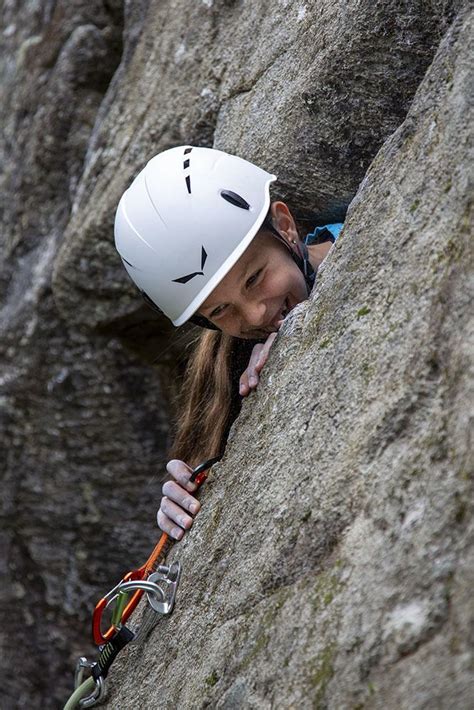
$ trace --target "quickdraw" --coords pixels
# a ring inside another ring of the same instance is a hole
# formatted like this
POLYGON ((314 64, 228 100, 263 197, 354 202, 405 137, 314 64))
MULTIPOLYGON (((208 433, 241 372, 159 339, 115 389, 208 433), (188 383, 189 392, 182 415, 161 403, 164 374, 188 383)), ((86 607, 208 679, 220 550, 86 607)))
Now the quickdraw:
MULTIPOLYGON (((129 643, 145 637, 146 626, 151 628, 153 624, 142 624, 137 631, 133 632, 124 625, 137 606, 144 593, 146 593, 152 614, 170 614, 174 606, 182 566, 177 561, 168 566, 162 565, 174 541, 164 532, 144 565, 127 573, 115 587, 99 600, 94 610, 92 624, 94 642, 99 646, 100 652, 97 662, 90 662, 82 656, 77 663, 75 675, 75 690, 64 707, 64 710, 70 710, 77 707, 85 708, 92 707, 103 700, 105 693, 105 680, 112 664, 120 651, 129 643), (104 611, 114 604, 110 627, 103 633, 102 628, 104 611), (86 680, 82 680, 86 668, 92 673, 86 680)), ((210 468, 219 461, 221 457, 215 457, 204 462, 193 470, 190 479, 199 488, 206 479, 210 468)))

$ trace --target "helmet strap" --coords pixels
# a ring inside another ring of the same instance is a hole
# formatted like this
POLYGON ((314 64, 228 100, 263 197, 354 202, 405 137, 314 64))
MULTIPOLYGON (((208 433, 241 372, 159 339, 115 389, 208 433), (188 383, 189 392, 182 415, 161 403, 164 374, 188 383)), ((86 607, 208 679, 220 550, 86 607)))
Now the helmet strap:
POLYGON ((189 322, 202 328, 219 331, 220 329, 210 321, 203 316, 195 314, 189 318, 189 322))
POLYGON ((315 282, 316 272, 310 262, 308 250, 306 244, 301 241, 292 240, 292 244, 296 245, 296 251, 292 248, 290 244, 278 231, 273 225, 267 215, 261 227, 266 227, 287 249, 303 275, 305 279, 308 291, 308 296, 311 291, 315 282))

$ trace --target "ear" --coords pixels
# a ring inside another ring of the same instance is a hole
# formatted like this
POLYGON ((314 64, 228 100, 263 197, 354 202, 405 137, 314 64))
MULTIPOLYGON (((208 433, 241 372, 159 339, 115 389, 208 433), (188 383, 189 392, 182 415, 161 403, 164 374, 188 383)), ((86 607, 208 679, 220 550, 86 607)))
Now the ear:
POLYGON ((271 204, 271 216, 273 225, 288 242, 294 244, 300 241, 299 235, 296 226, 296 224, 286 203, 280 201, 276 201, 271 204))

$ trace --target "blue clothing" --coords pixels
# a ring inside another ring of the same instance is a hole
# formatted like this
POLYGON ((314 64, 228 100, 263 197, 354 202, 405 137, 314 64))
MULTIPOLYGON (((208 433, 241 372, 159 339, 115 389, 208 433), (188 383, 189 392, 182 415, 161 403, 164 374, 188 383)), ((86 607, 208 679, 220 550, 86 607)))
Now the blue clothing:
POLYGON ((306 245, 311 245, 317 243, 322 243, 329 240, 334 243, 337 239, 343 227, 343 223, 336 223, 332 224, 328 224, 323 226, 316 227, 313 232, 307 234, 304 241, 306 245))

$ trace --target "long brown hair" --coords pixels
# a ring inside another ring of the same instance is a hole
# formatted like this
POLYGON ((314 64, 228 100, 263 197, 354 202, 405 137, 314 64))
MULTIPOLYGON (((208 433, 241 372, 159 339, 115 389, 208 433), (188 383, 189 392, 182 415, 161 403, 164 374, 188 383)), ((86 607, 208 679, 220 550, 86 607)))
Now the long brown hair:
MULTIPOLYGON (((193 466, 207 459, 223 453, 230 427, 240 411, 241 403, 238 388, 240 376, 247 367, 252 349, 257 341, 239 339, 225 334, 220 331, 205 331, 201 336, 188 364, 181 395, 181 402, 178 406, 179 416, 176 436, 171 451, 171 457, 180 459, 193 466)), ((304 233, 300 214, 295 220, 298 234, 304 233)), ((271 206, 266 217, 271 220, 271 206)))
POLYGON ((256 341, 239 339, 225 334, 220 331, 208 331, 202 333, 188 364, 181 393, 181 402, 178 407, 179 417, 175 439, 171 452, 172 458, 178 458, 193 466, 209 458, 222 454, 231 425, 240 411, 241 399, 238 389, 240 376, 247 366, 251 351, 256 341))

